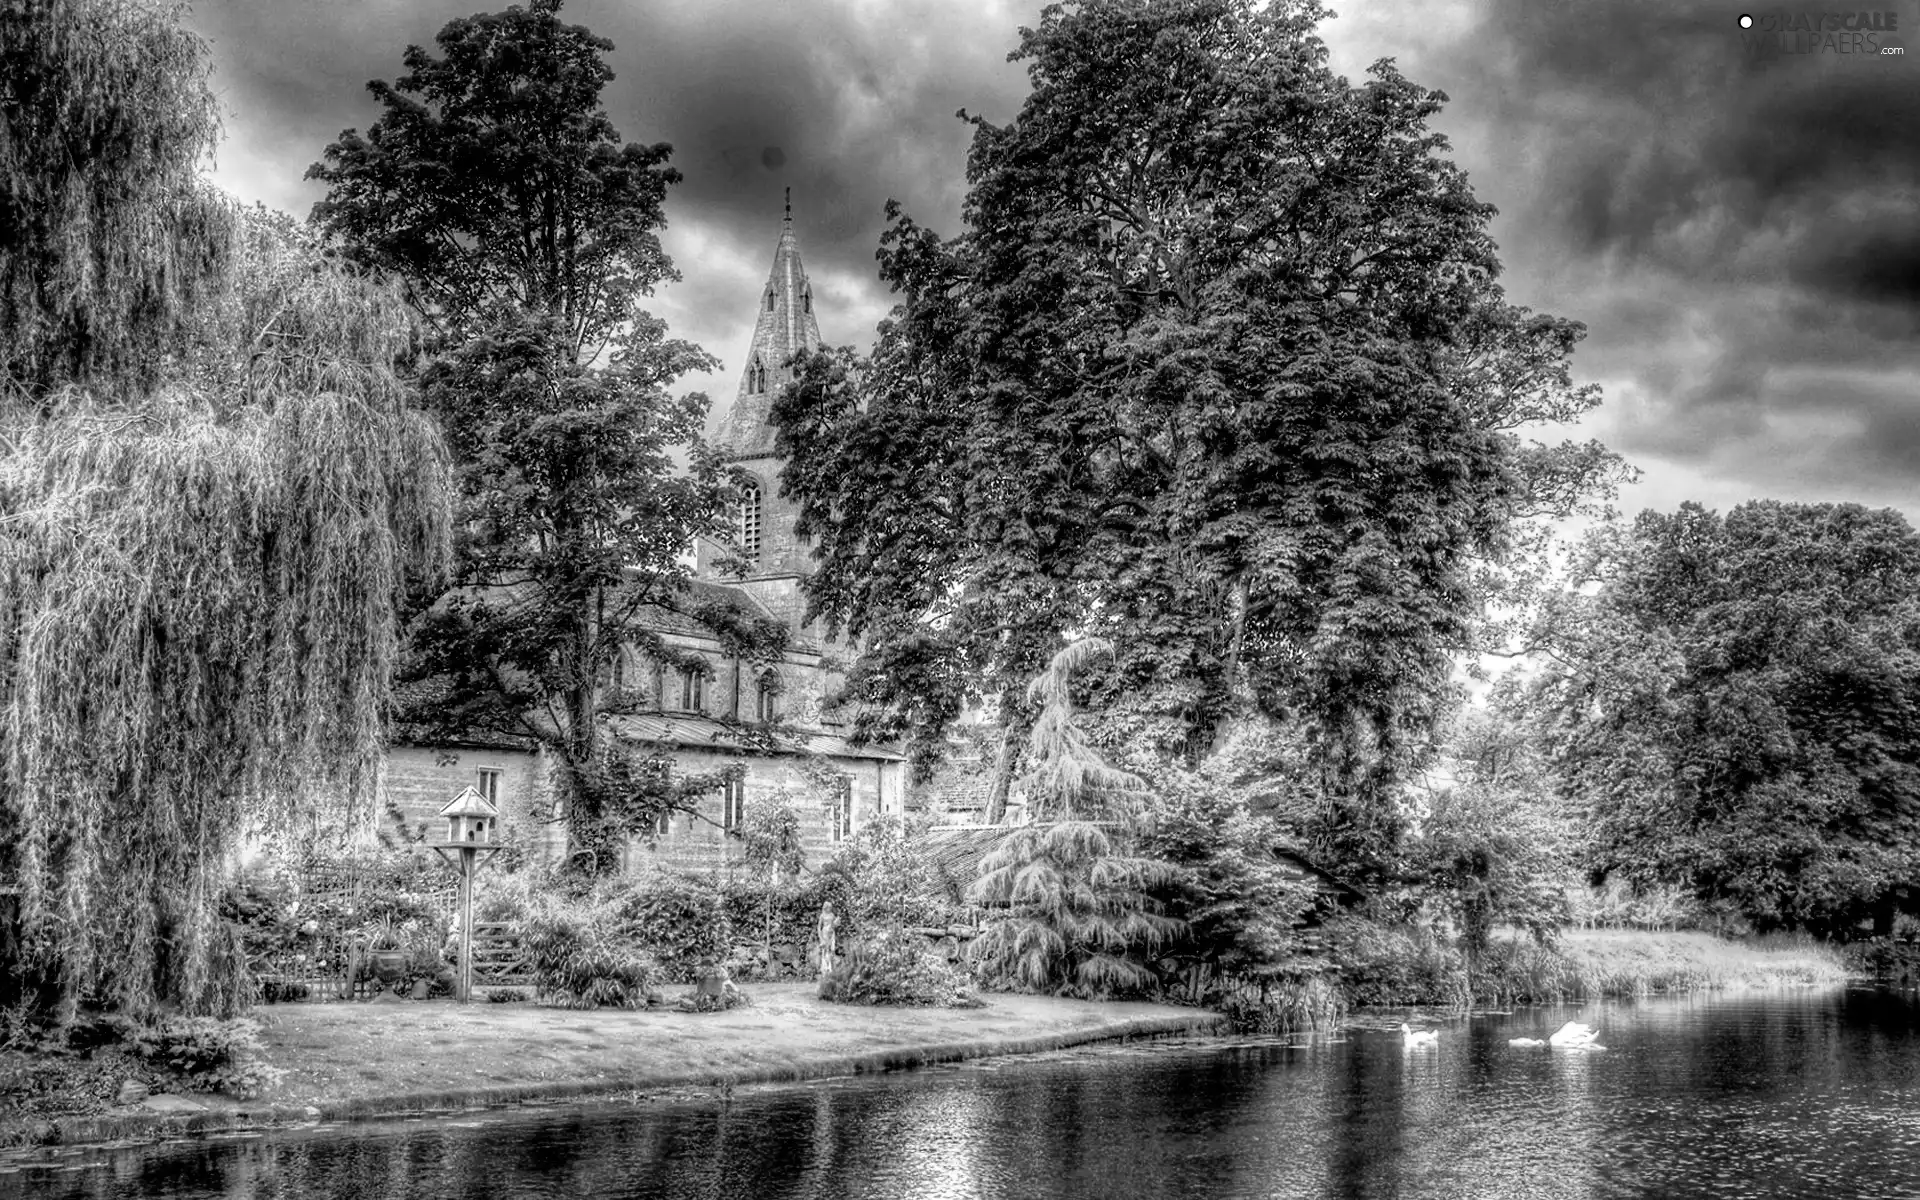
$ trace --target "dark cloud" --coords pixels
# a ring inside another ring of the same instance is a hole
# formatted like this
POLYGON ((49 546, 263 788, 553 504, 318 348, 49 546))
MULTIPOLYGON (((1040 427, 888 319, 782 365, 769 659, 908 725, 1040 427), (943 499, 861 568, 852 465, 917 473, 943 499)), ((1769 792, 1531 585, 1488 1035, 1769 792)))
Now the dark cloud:
MULTIPOLYGON (((1690 475, 1706 495, 1750 493, 1900 504, 1920 516, 1920 61, 1873 55, 1755 53, 1737 25, 1738 7, 1696 2, 1490 0, 1447 6, 1399 58, 1410 78, 1446 90, 1452 101, 1441 121, 1480 192, 1502 210, 1496 226, 1514 299, 1588 322, 1590 335, 1576 361, 1582 374, 1605 384, 1611 399, 1594 432, 1668 475, 1652 493, 1663 505, 1684 497, 1672 474, 1690 475)), ((1394 52, 1402 35, 1377 19, 1366 30, 1383 52, 1394 52)), ((1903 37, 1919 19, 1909 6, 1898 15, 1903 37)))
MULTIPOLYGON (((1495 218, 1512 299, 1589 324, 1577 369, 1606 386, 1611 400, 1591 431, 1645 463, 1650 483, 1628 501, 1669 505, 1691 493, 1720 502, 1750 494, 1898 503, 1915 512, 1920 416, 1920 56, 1750 55, 1731 5, 1694 0, 1405 0, 1359 5, 1326 28, 1337 68, 1353 77, 1381 56, 1452 99, 1438 122, 1495 218)), ((562 14, 615 42, 607 108, 628 140, 671 142, 685 180, 669 201, 667 241, 685 276, 655 299, 676 330, 719 355, 731 369, 692 384, 729 398, 788 189, 827 339, 864 345, 889 303, 873 259, 890 197, 943 233, 957 227, 969 133, 956 109, 1005 120, 1026 93, 1023 69, 1005 59, 1042 1, 955 5, 948 0, 570 0, 562 14)), ((473 0, 348 0, 328 5, 197 0, 189 21, 216 40, 216 80, 231 111, 221 177, 246 196, 304 215, 318 194, 299 177, 343 127, 366 127, 378 114, 364 83, 396 76, 405 44, 428 44, 444 22, 486 6, 473 0)), ((1920 25, 1910 4, 1900 10, 1903 39, 1920 25)))
MULTIPOLYGON (((1040 5, 952 4, 944 0, 856 0, 850 3, 768 3, 764 0, 694 0, 637 5, 613 0, 571 0, 560 15, 614 42, 608 61, 615 75, 602 99, 626 140, 671 143, 684 181, 669 198, 667 243, 685 277, 655 298, 677 332, 717 353, 730 369, 688 382, 723 401, 730 396, 789 188, 805 260, 820 297, 823 334, 834 343, 866 344, 889 302, 874 261, 887 200, 898 199, 924 223, 950 233, 957 224, 969 130, 954 114, 960 107, 1009 116, 1024 94, 1024 74, 1005 60, 1021 25, 1034 22, 1040 5)), ((344 128, 365 128, 380 115, 365 83, 396 78, 407 44, 430 45, 443 24, 487 6, 471 0, 356 0, 326 5, 197 0, 188 22, 215 42, 216 84, 230 112, 220 160, 222 181, 244 195, 305 216, 320 193, 300 176, 344 128)))

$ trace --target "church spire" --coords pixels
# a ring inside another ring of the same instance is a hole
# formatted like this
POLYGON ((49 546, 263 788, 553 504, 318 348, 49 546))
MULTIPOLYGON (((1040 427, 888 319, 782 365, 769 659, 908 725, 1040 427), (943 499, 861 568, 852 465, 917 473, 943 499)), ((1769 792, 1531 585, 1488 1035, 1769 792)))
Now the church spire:
POLYGON ((756 323, 734 403, 716 434, 716 446, 740 459, 771 457, 773 450, 773 432, 770 420, 771 400, 792 377, 786 361, 796 352, 818 350, 821 340, 813 309, 811 288, 802 263, 793 230, 790 187, 786 192, 783 220, 769 277, 759 296, 756 323))

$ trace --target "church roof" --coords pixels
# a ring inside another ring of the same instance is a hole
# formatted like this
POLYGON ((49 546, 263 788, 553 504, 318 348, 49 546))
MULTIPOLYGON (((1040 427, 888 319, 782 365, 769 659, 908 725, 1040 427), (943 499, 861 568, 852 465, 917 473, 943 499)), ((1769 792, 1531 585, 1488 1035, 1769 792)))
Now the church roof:
POLYGON ((791 376, 785 365, 794 352, 818 350, 821 339, 812 304, 812 291, 798 250, 789 203, 768 279, 759 296, 756 324, 734 403, 716 433, 715 446, 741 458, 772 456, 774 433, 770 420, 771 402, 791 376))
MULTIPOLYGON (((608 718, 608 724, 617 736, 629 741, 742 752, 754 749, 738 729, 718 720, 687 713, 663 713, 659 714, 626 714, 608 718)), ((800 729, 788 738, 775 740, 775 752, 797 753, 802 751, 829 756, 903 762, 906 757, 893 747, 879 744, 856 746, 844 736, 820 731, 800 729)))

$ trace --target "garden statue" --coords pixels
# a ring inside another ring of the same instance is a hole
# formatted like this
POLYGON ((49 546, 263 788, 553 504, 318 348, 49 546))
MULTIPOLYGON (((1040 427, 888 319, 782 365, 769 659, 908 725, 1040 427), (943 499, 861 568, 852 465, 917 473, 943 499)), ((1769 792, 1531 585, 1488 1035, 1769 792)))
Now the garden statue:
POLYGON ((820 973, 823 978, 832 972, 836 955, 836 918, 831 901, 826 901, 822 906, 819 917, 816 935, 818 947, 820 973))

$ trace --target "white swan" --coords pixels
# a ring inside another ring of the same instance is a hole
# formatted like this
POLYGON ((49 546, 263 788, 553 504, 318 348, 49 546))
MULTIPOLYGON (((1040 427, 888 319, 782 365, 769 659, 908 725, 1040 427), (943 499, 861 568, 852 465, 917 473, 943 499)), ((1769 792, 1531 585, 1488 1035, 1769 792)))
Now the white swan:
POLYGON ((1409 1048, 1432 1046, 1437 1046, 1439 1035, 1438 1029, 1414 1031, 1406 1023, 1402 1023, 1400 1028, 1405 1046, 1409 1048))
POLYGON ((1539 1047, 1548 1045, 1547 1041, 1543 1039, 1523 1037, 1509 1039, 1508 1045, 1518 1047, 1539 1047))
POLYGON ((1581 1023, 1569 1021, 1547 1039, 1551 1046, 1575 1048, 1579 1047, 1602 1048, 1597 1045, 1598 1032, 1591 1026, 1581 1023))

